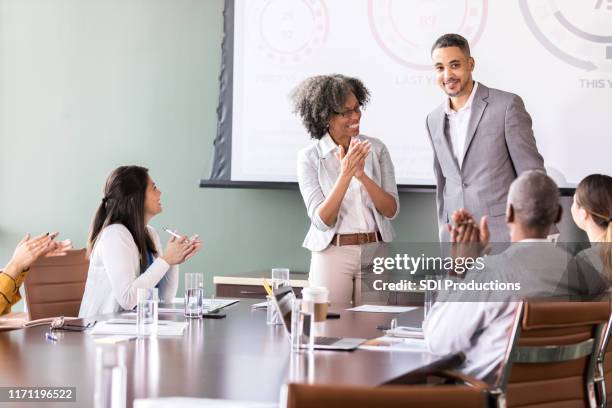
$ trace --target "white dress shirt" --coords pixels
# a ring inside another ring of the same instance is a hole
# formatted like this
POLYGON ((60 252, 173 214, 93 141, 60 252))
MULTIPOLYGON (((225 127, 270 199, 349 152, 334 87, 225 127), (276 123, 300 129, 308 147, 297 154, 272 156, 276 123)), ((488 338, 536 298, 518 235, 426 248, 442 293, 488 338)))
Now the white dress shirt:
POLYGON ((423 324, 423 330, 428 348, 431 353, 438 355, 446 355, 461 352, 465 353, 465 361, 459 369, 465 374, 493 383, 496 378, 496 371, 503 359, 504 353, 508 345, 509 334, 519 302, 437 302, 432 308, 423 324))
POLYGON ((461 168, 464 155, 465 145, 471 112, 472 103, 478 86, 478 82, 475 82, 471 93, 465 105, 457 111, 452 110, 450 106, 450 98, 446 101, 445 110, 449 124, 449 133, 453 154, 461 168))
MULTIPOLYGON (((502 301, 501 296, 489 295, 485 293, 481 298, 491 298, 495 301, 441 301, 434 304, 423 324, 423 330, 429 351, 438 356, 463 352, 466 358, 460 369, 464 373, 493 383, 497 376, 497 369, 502 361, 508 345, 508 340, 519 302, 510 300, 502 301)), ((487 257, 485 261, 484 280, 517 281, 508 277, 505 270, 516 271, 516 276, 522 281, 520 296, 524 298, 539 297, 542 293, 551 294, 554 288, 558 288, 570 258, 569 254, 551 244, 546 246, 524 245, 526 243, 551 242, 545 239, 524 239, 518 243, 514 243, 503 253, 487 257)), ((466 294, 460 295, 459 299, 467 299, 466 294)))
POLYGON ((160 240, 156 231, 148 225, 147 230, 152 239, 158 254, 154 262, 140 275, 140 256, 135 242, 129 230, 123 224, 113 224, 104 228, 100 232, 92 251, 85 289, 78 317, 86 318, 101 314, 112 313, 124 310, 131 310, 137 305, 136 288, 153 288, 158 285, 160 302, 170 303, 176 295, 178 285, 178 266, 171 266, 158 255, 162 253, 160 240))
MULTIPOLYGON (((369 209, 372 205, 371 199, 361 183, 357 179, 353 177, 342 201, 336 222, 338 234, 345 234, 375 232, 377 229, 374 215, 369 209)), ((336 162, 339 168, 341 165, 340 161, 336 158, 335 154, 339 149, 329 134, 322 138, 322 142, 326 150, 334 152, 334 156, 329 159, 336 162)))

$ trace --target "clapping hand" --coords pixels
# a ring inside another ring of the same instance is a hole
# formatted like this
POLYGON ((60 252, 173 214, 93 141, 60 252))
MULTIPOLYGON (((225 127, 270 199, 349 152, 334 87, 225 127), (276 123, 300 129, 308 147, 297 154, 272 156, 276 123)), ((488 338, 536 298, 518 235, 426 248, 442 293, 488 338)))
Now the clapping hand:
POLYGON ((201 248, 202 246, 202 242, 199 237, 200 236, 196 234, 189 238, 189 242, 190 242, 192 246, 192 250, 186 255, 185 260, 185 261, 189 259, 195 255, 201 248))
POLYGON ((180 235, 180 239, 172 236, 167 243, 166 248, 162 257, 169 265, 174 265, 181 264, 195 255, 200 249, 202 245, 202 242, 197 234, 189 238, 186 236, 180 235))
MULTIPOLYGON (((66 256, 67 251, 73 249, 72 243, 70 239, 59 241, 52 241, 53 245, 53 249, 43 255, 46 257, 66 256)), ((58 232, 50 234, 53 239, 58 236, 58 232)))
POLYGON ((9 263, 13 265, 18 272, 27 270, 35 261, 41 257, 64 256, 67 250, 71 249, 72 245, 70 240, 66 240, 59 242, 54 241, 58 234, 57 231, 53 233, 47 233, 33 238, 28 234, 19 242, 9 263))
POLYGON ((341 145, 336 153, 336 156, 341 163, 341 176, 361 178, 364 174, 365 161, 370 150, 371 146, 370 141, 361 141, 357 138, 353 138, 350 143, 347 154, 341 145))
POLYGON ((482 217, 478 225, 473 217, 466 209, 460 209, 453 212, 451 219, 455 225, 446 225, 450 234, 452 246, 452 251, 453 257, 476 257, 481 256, 488 252, 489 246, 490 234, 486 215, 482 217))

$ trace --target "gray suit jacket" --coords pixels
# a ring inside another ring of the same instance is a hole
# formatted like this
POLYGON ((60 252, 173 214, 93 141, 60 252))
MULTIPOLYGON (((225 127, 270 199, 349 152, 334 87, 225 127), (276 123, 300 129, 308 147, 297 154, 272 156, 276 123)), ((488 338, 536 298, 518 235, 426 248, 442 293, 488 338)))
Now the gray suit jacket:
MULTIPOLYGON (((327 248, 336 232, 337 222, 333 225, 326 225, 319 216, 318 209, 325 199, 331 192, 340 172, 339 162, 333 159, 333 151, 325 151, 320 140, 299 151, 297 163, 297 175, 300 191, 304 200, 311 223, 309 230, 303 243, 304 247, 312 251, 321 251, 327 248)), ((390 221, 399 214, 399 198, 394 173, 394 169, 389 152, 383 142, 375 138, 359 135, 361 141, 368 140, 371 144, 371 149, 366 159, 364 170, 366 174, 384 190, 395 198, 397 209, 393 217, 388 218, 377 211, 373 204, 371 208, 378 229, 384 242, 389 242, 394 239, 395 233, 390 221)))
POLYGON ((489 88, 479 83, 473 103, 464 150, 463 166, 460 168, 452 152, 452 147, 448 135, 448 122, 443 104, 428 115, 426 122, 427 130, 434 153, 434 170, 437 186, 437 213, 441 241, 446 242, 450 238, 445 226, 454 210, 465 208, 478 219, 486 214, 489 218, 489 225, 491 232, 491 242, 509 242, 509 235, 504 218, 508 191, 511 183, 522 171, 537 169, 544 171, 543 157, 538 152, 532 128, 532 121, 524 106, 522 99, 517 95, 489 88))

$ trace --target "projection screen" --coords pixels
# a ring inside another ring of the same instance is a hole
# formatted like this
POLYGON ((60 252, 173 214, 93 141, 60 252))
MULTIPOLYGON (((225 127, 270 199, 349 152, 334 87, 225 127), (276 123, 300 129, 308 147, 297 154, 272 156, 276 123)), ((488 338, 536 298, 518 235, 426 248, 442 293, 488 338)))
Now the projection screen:
POLYGON ((596 172, 612 174, 612 132, 610 123, 612 104, 612 0, 292 0, 227 0, 226 5, 218 133, 215 140, 210 176, 201 182, 201 186, 294 186, 296 181, 296 158, 298 150, 313 142, 292 110, 289 94, 298 83, 309 76, 327 73, 339 73, 360 78, 372 92, 372 99, 362 115, 361 133, 381 139, 388 146, 394 163, 397 183, 404 188, 433 188, 432 152, 425 128, 425 116, 445 100, 445 95, 436 85, 430 57, 430 48, 436 38, 443 33, 456 32, 469 39, 476 64, 474 79, 490 87, 520 94, 532 118, 537 144, 549 173, 562 188, 573 188, 585 175, 596 172))

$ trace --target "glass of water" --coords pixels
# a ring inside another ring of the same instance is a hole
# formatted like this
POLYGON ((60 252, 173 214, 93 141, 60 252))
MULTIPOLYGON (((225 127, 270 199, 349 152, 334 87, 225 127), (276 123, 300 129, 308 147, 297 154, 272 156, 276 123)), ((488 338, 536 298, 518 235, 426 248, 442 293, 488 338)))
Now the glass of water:
POLYGON ((277 309, 276 305, 272 296, 266 296, 267 304, 267 315, 266 320, 268 325, 278 325, 283 324, 282 319, 277 309))
POLYGON ((188 318, 201 318, 203 311, 203 300, 204 296, 203 281, 203 275, 198 273, 185 273, 184 316, 188 318))
POLYGON ((127 384, 126 353, 124 345, 117 345, 113 346, 107 345, 96 347, 96 367, 95 378, 94 401, 94 408, 121 407, 126 407, 127 392, 127 384))
POLYGON ((272 289, 277 289, 284 286, 288 286, 290 282, 289 277, 291 271, 287 268, 272 268, 272 274, 271 278, 272 282, 272 289))
POLYGON ((312 302, 298 299, 293 299, 291 307, 291 337, 292 351, 304 350, 311 351, 314 349, 314 334, 313 330, 314 316, 314 305, 312 302))
POLYGON ((138 336, 148 336, 157 334, 158 322, 158 303, 159 301, 157 288, 137 288, 137 330, 138 336))

